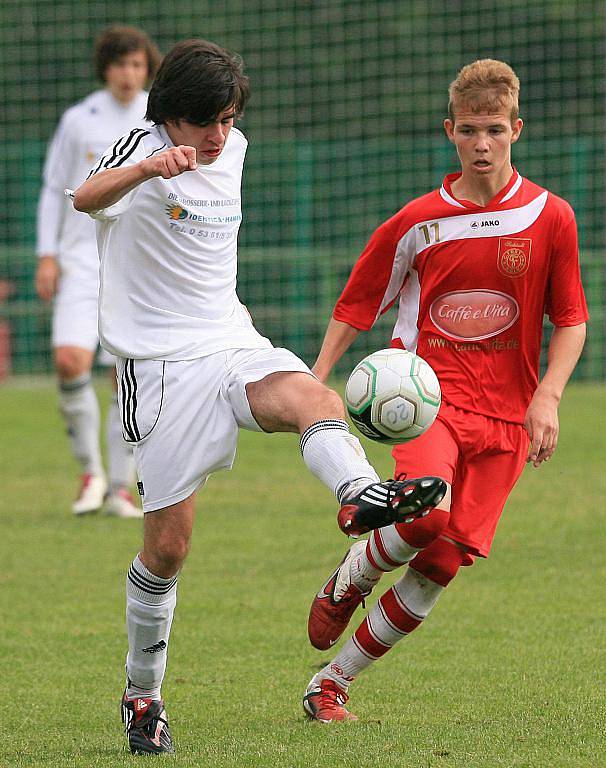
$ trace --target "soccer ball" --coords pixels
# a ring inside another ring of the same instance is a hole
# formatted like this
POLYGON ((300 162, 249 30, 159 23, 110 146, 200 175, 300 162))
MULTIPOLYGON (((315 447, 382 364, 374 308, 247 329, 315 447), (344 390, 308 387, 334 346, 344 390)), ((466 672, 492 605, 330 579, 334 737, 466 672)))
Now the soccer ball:
POLYGON ((441 390, 436 374, 427 362, 413 353, 398 349, 383 349, 364 358, 353 370, 346 385, 345 402, 351 419, 362 434, 378 442, 390 444, 404 443, 419 436, 428 429, 437 416, 441 401, 441 390))

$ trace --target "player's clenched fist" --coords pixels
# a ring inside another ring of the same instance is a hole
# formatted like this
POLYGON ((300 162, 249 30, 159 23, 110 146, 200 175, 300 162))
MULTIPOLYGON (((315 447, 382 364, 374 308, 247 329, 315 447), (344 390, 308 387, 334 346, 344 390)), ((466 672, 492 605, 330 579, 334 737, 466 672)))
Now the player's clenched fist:
POLYGON ((180 145, 142 160, 134 165, 118 168, 109 168, 91 176, 73 193, 74 207, 77 211, 96 212, 116 203, 138 185, 154 177, 169 179, 197 168, 196 151, 192 146, 180 145))
POLYGON ((167 179, 177 176, 187 171, 194 170, 197 168, 196 156, 196 150, 192 146, 181 145, 170 149, 144 160, 146 175, 157 176, 167 179))

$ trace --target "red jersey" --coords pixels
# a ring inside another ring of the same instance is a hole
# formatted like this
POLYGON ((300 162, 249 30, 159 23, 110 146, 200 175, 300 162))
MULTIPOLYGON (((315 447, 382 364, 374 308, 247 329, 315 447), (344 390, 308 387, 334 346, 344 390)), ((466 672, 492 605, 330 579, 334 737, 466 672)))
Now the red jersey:
POLYGON ((440 381, 444 400, 462 409, 521 424, 537 384, 544 313, 556 327, 582 324, 588 317, 580 276, 576 222, 570 204, 522 177, 515 170, 508 184, 484 207, 454 198, 450 186, 460 173, 447 176, 441 188, 410 202, 375 231, 360 257, 335 308, 332 317, 363 331, 370 329, 378 317, 398 301, 399 308, 391 345, 417 352, 432 365, 440 381))

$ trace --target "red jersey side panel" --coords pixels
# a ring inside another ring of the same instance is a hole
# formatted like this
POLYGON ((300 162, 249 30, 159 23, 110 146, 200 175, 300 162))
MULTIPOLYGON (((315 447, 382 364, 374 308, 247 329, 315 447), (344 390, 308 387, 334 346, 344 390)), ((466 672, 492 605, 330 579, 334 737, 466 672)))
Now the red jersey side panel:
POLYGON ((444 400, 460 408, 504 420, 523 423, 528 404, 537 385, 543 317, 546 311, 554 325, 578 325, 588 318, 579 272, 577 236, 573 212, 567 203, 514 173, 508 185, 484 208, 455 200, 450 191, 451 177, 447 177, 442 188, 411 202, 375 232, 351 274, 334 312, 335 318, 362 330, 370 328, 378 316, 399 298, 399 311, 391 343, 415 351, 430 363, 440 379, 444 400))

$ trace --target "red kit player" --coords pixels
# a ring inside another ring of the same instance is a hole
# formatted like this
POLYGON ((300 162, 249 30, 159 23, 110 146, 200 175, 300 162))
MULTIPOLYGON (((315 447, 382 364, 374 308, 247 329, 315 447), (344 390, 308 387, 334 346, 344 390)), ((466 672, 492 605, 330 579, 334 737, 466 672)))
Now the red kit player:
POLYGON ((396 474, 439 476, 449 484, 445 498, 429 515, 410 524, 398 523, 371 532, 370 539, 356 542, 314 599, 309 618, 309 637, 316 649, 327 650, 340 638, 356 608, 384 573, 409 564, 400 580, 382 596, 334 658, 310 682, 303 702, 308 715, 323 722, 357 719, 345 708, 349 685, 356 676, 423 621, 459 568, 488 555, 501 511, 526 462, 537 467, 552 456, 558 440, 558 403, 583 348, 587 310, 580 278, 576 224, 573 211, 566 202, 521 176, 511 163, 511 145, 518 140, 523 126, 518 114, 519 79, 503 61, 481 60, 464 67, 449 88, 449 117, 443 122, 448 139, 456 146, 462 170, 445 178, 441 188, 410 202, 376 230, 356 264, 333 313, 314 371, 322 382, 359 332, 370 329, 377 318, 397 301, 399 308, 391 345, 416 352, 432 365, 441 383, 443 403, 437 420, 422 437, 393 449, 396 474), (554 326, 549 346, 547 371, 539 382, 539 361, 544 313, 554 326))

